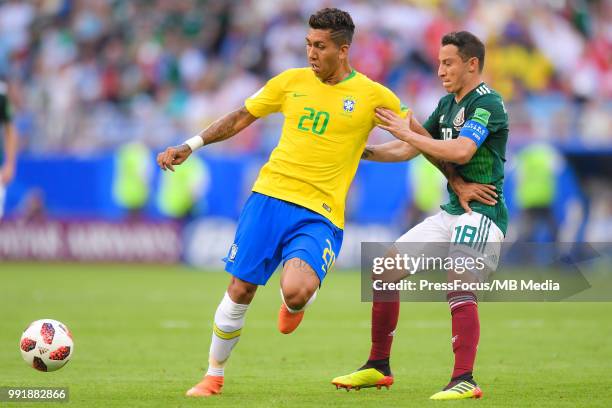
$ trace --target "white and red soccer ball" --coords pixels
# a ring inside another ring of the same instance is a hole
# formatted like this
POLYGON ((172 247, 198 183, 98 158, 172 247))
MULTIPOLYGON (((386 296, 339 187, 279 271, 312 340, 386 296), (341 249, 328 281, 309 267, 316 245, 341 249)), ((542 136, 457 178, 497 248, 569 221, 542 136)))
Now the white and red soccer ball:
POLYGON ((40 371, 54 371, 59 369, 65 365, 70 359, 74 351, 74 345, 71 332, 64 324, 58 321, 50 319, 41 319, 30 324, 23 333, 20 342, 20 348, 22 356, 27 364, 40 371))

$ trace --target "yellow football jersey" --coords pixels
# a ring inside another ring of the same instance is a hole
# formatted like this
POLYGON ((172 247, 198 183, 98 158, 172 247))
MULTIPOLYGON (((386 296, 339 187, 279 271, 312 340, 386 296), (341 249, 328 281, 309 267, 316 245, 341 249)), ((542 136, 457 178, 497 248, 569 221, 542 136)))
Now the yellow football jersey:
POLYGON ((355 71, 338 84, 328 85, 319 80, 309 67, 288 70, 269 80, 265 86, 245 101, 245 107, 253 116, 260 117, 276 112, 282 112, 284 119, 281 138, 266 164, 262 168, 253 187, 253 191, 300 205, 324 216, 340 228, 344 228, 345 199, 370 132, 376 124, 375 108, 380 106, 389 108, 398 113, 402 112, 400 99, 387 88, 355 71))

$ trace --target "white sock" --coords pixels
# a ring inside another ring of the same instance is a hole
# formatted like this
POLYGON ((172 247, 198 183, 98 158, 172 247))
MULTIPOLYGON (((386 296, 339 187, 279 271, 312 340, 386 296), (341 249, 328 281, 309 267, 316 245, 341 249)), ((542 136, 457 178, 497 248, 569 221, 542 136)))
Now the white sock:
POLYGON ((239 340, 245 317, 246 312, 249 305, 236 303, 232 301, 227 292, 216 310, 212 337, 209 355, 209 367, 207 371, 207 375, 224 376, 224 368, 232 350, 239 340))
POLYGON ((224 376, 224 369, 223 367, 219 368, 211 367, 210 364, 207 370, 206 375, 211 376, 224 376))
POLYGON ((293 314, 298 313, 305 310, 311 303, 313 303, 317 296, 318 290, 316 290, 307 302, 302 308, 298 309, 293 309, 289 307, 286 303, 282 288, 280 290, 281 298, 286 307, 289 312, 293 314))

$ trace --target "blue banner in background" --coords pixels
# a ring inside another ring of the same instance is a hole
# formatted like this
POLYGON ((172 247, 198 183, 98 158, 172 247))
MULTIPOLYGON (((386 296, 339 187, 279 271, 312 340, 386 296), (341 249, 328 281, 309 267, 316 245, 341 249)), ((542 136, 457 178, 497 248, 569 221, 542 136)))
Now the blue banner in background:
POLYGON ((407 204, 411 199, 408 173, 410 165, 406 162, 387 164, 362 162, 359 168, 348 199, 348 205, 347 218, 358 223, 378 223, 387 224, 399 221, 404 215, 407 204))
POLYGON ((52 217, 68 218, 76 217, 115 218, 121 217, 121 210, 114 205, 111 192, 113 177, 113 155, 92 158, 56 157, 45 158, 25 156, 19 158, 16 173, 16 177, 9 186, 7 193, 6 213, 9 217, 25 209, 23 207, 31 194, 41 194, 43 199, 46 213, 52 217))
MULTIPOLYGON (((19 217, 25 210, 29 196, 35 193, 42 197, 46 216, 53 218, 89 218, 109 220, 120 220, 127 214, 114 200, 112 192, 113 186, 114 158, 112 154, 108 154, 89 158, 24 156, 20 158, 16 178, 9 187, 7 194, 6 213, 9 218, 19 217)), ((412 187, 409 175, 411 163, 386 164, 362 162, 348 196, 347 209, 347 221, 359 224, 400 224, 404 222, 406 209, 412 199, 412 187)), ((208 181, 201 197, 195 205, 193 215, 197 217, 213 217, 237 220, 244 202, 263 162, 258 156, 224 157, 201 156, 208 172, 208 181)), ((560 173, 554 209, 560 222, 567 217, 567 204, 570 200, 580 198, 580 192, 574 175, 569 167, 560 173)), ((151 181, 150 196, 142 212, 145 216, 154 219, 164 218, 157 209, 156 198, 159 190, 160 172, 155 165, 151 181)), ((512 215, 518 212, 513 196, 514 181, 511 171, 507 178, 505 196, 512 215)))

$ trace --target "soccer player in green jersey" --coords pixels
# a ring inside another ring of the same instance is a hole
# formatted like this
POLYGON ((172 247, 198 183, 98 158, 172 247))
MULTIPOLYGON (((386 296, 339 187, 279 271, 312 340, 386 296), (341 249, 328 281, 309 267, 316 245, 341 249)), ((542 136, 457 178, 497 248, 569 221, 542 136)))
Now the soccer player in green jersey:
MULTIPOLYGON (((305 37, 305 49, 310 67, 288 70, 269 80, 264 87, 246 100, 243 107, 222 117, 182 145, 168 148, 157 157, 160 168, 172 170, 187 159, 195 149, 233 136, 259 118, 278 111, 284 115, 282 135, 268 162, 263 166, 239 220, 235 239, 228 252, 225 269, 233 276, 214 317, 208 369, 203 379, 186 393, 190 396, 205 397, 221 394, 224 382, 225 367, 233 349, 240 339, 248 308, 259 286, 265 285, 277 267, 283 265, 280 279, 282 303, 279 311, 278 330, 286 335, 293 332, 301 322, 305 309, 314 299, 321 283, 331 269, 340 250, 343 236, 345 199, 370 132, 376 126, 375 107, 383 106, 405 115, 398 98, 390 90, 352 69, 349 62, 349 50, 355 27, 349 14, 341 10, 325 8, 312 15, 309 20, 310 29, 305 37)), ((479 199, 471 194, 480 191, 480 184, 456 180, 458 194, 466 200, 479 199)), ((450 180, 461 178, 449 175, 450 180)))
POLYGON ((6 188, 13 178, 15 173, 17 149, 17 134, 11 118, 11 109, 8 94, 8 87, 6 82, 0 80, 0 134, 2 134, 3 142, 0 140, 0 219, 2 218, 4 210, 4 201, 6 188))
MULTIPOLYGON (((380 127, 390 131, 400 142, 366 147, 367 159, 379 161, 395 161, 412 155, 414 149, 439 161, 452 164, 465 180, 494 186, 498 194, 496 202, 492 205, 472 201, 467 212, 454 191, 448 187, 450 201, 441 207, 443 211, 423 221, 398 239, 398 243, 426 243, 449 242, 465 251, 467 247, 485 255, 487 272, 496 269, 501 245, 507 228, 507 210, 502 193, 503 189, 505 152, 508 135, 508 117, 501 96, 484 83, 481 77, 484 64, 485 48, 481 41, 471 33, 463 31, 450 33, 444 36, 441 43, 438 74, 448 94, 441 98, 436 108, 423 125, 431 137, 416 133, 410 126, 410 117, 405 119, 386 109, 376 108, 378 118, 384 123, 380 127)), ((480 333, 476 295, 469 291, 449 291, 447 296, 452 318, 452 345, 455 359, 450 382, 439 392, 430 397, 436 400, 478 398, 483 395, 473 378, 473 369, 480 333)), ((331 382, 338 387, 355 388, 388 386, 394 383, 388 360, 399 313, 399 296, 392 301, 378 302, 374 299, 372 311, 372 345, 370 357, 365 365, 354 373, 336 378, 331 382)), ((467 276, 463 279, 482 280, 482 276, 467 276)))

